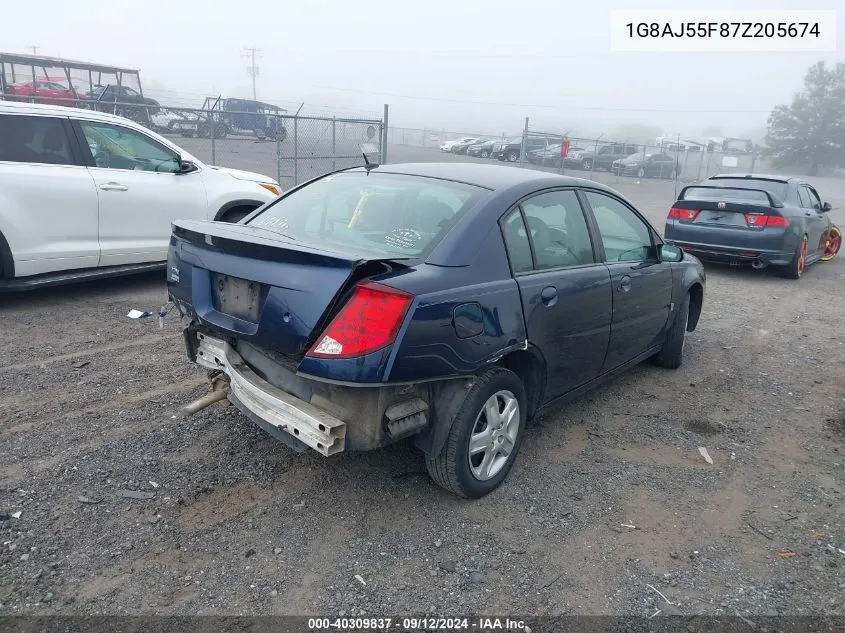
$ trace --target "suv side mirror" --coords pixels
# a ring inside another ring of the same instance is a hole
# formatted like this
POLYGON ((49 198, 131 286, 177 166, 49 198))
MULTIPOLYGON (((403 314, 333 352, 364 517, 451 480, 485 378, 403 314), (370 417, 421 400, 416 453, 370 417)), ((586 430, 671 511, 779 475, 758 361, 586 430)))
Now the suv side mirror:
POLYGON ((191 173, 198 170, 197 166, 193 162, 185 160, 180 160, 179 165, 179 169, 178 174, 186 174, 191 173))
POLYGON ((669 244, 662 244, 660 247, 660 260, 664 262, 679 262, 683 260, 683 250, 676 246, 669 244))
POLYGON ((824 212, 828 212, 832 209, 832 205, 828 202, 824 202, 821 211, 824 212))

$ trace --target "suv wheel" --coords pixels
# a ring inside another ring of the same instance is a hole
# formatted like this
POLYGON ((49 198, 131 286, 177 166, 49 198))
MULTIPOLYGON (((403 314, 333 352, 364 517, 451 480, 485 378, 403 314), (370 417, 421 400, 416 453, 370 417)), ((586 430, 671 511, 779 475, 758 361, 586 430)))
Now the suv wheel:
POLYGON ((485 371, 476 378, 452 424, 446 444, 438 456, 426 459, 429 474, 437 484, 456 495, 468 498, 479 498, 495 490, 506 477, 514 461, 523 439, 525 423, 525 392, 522 382, 515 373, 501 367, 494 367, 485 371))
POLYGON ((516 150, 509 150, 506 155, 506 157, 507 161, 512 162, 516 162, 519 158, 519 152, 516 150))
POLYGON ((588 171, 592 169, 593 165, 593 163, 591 159, 584 159, 582 162, 581 166, 583 170, 588 171))

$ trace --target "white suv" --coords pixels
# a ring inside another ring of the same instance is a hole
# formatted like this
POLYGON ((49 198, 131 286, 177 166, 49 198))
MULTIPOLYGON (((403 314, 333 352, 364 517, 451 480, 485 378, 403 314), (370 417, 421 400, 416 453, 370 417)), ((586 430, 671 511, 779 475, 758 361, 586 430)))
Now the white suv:
POLYGON ((275 199, 281 192, 278 181, 259 174, 208 166, 168 140, 125 118, 92 111, 55 106, 0 101, 0 290, 23 289, 61 282, 135 272, 165 265, 172 222, 177 219, 197 219, 236 222, 255 209, 275 199))

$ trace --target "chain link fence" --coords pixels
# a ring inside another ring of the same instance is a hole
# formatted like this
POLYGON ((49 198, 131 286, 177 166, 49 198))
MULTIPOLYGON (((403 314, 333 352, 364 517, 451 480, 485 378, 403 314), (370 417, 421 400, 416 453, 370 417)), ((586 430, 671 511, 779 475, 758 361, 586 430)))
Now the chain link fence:
POLYGON ((688 140, 681 136, 643 144, 641 139, 627 139, 601 135, 594 137, 579 136, 568 130, 555 131, 532 129, 530 120, 526 119, 521 133, 492 136, 475 133, 466 134, 428 129, 391 128, 388 137, 391 146, 397 147, 397 154, 407 148, 424 148, 429 150, 429 160, 472 161, 496 161, 523 167, 618 183, 625 179, 657 178, 685 184, 705 179, 717 173, 748 173, 761 168, 760 149, 744 139, 732 139, 724 144, 716 140, 688 140))
MULTIPOLYGON (((281 108, 252 101, 207 99, 203 108, 170 107, 159 104, 80 99, 58 104, 55 98, 46 99, 49 105, 65 105, 114 114, 130 119, 167 138, 205 163, 264 174, 276 179, 286 189, 331 171, 365 164, 365 159, 374 163, 384 163, 386 156, 386 142, 383 119, 304 116, 288 113, 281 108), (254 104, 235 110, 221 107, 233 104, 254 104)), ((33 102, 41 100, 33 95, 23 99, 1 94, 0 99, 33 102)))

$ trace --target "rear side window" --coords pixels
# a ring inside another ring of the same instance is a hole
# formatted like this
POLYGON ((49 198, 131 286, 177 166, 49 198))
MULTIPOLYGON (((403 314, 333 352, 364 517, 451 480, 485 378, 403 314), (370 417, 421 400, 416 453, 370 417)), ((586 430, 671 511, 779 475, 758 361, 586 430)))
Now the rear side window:
POLYGON ((282 197, 248 223, 252 226, 263 228, 320 248, 356 253, 370 253, 377 257, 414 258, 433 247, 461 216, 489 191, 480 187, 430 178, 382 173, 347 172, 328 176, 282 197))
POLYGON ((24 116, 0 114, 0 161, 24 163, 36 163, 58 165, 75 165, 71 152, 69 142, 61 118, 24 116))
POLYGON ((812 208, 809 196, 807 190, 803 187, 798 187, 798 194, 801 208, 812 208))
POLYGON ((533 271, 533 264, 530 243, 522 216, 518 208, 510 213, 502 223, 502 229, 513 275, 533 271))

